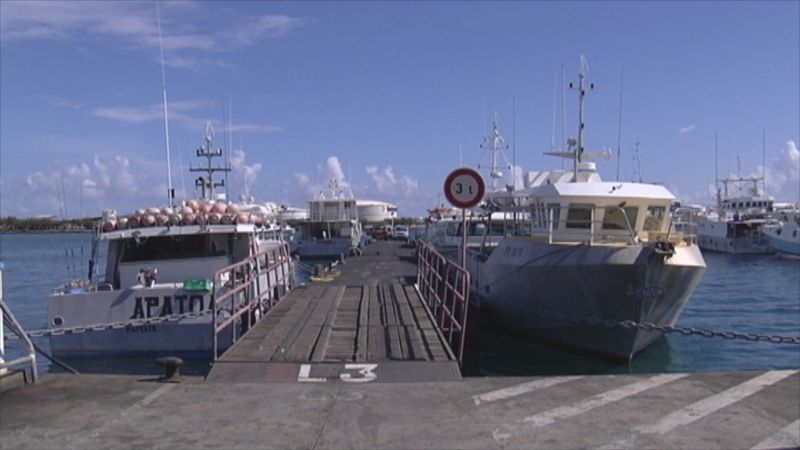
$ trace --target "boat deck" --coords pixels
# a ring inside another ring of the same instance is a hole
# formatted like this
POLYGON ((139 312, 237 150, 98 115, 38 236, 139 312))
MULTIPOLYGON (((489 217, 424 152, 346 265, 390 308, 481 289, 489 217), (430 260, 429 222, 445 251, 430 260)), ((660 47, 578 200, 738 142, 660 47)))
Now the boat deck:
POLYGON ((377 381, 439 381, 461 379, 458 364, 413 285, 416 269, 413 249, 396 242, 378 242, 367 247, 362 256, 350 258, 336 268, 331 281, 310 283, 291 292, 213 365, 206 380, 216 382, 275 382, 294 381, 323 382, 331 378, 377 381))

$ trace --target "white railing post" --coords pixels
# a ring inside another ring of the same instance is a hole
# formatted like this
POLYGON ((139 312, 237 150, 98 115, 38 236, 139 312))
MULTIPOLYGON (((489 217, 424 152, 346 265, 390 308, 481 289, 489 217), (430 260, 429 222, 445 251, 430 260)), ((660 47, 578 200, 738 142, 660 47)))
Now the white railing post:
POLYGON ((589 246, 593 245, 594 237, 595 214, 595 208, 592 208, 590 212, 590 227, 589 246))
POLYGON ((549 217, 548 224, 549 222, 548 228, 549 234, 548 243, 551 244, 553 243, 553 216, 554 216, 552 207, 549 210, 549 217))

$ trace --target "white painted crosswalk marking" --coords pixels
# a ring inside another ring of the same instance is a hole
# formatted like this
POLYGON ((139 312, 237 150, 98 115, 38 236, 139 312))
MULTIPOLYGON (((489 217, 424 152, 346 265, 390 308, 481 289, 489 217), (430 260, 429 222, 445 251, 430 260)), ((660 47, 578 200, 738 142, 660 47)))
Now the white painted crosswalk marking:
POLYGON ((554 386, 566 382, 583 378, 583 376, 565 376, 561 377, 551 377, 532 381, 478 395, 472 397, 475 405, 511 398, 538 390, 554 386))
POLYGON ((665 384, 687 376, 687 374, 665 374, 652 377, 623 386, 619 388, 604 392, 571 405, 567 405, 548 410, 525 418, 523 421, 534 426, 544 426, 552 423, 559 419, 569 418, 599 407, 665 384))
POLYGON ((752 447, 752 450, 758 450, 784 448, 796 448, 800 447, 800 419, 788 425, 773 435, 769 437, 752 447))
POLYGON ((635 428, 635 432, 646 434, 665 434, 681 426, 689 424, 758 392, 798 372, 796 371, 770 371, 717 394, 699 401, 666 416, 654 424, 635 428))

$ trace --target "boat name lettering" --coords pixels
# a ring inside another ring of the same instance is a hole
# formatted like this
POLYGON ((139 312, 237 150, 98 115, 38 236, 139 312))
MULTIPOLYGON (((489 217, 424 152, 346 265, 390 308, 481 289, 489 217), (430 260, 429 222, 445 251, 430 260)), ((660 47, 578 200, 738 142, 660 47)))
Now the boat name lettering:
POLYGON ((523 248, 519 247, 515 247, 507 246, 504 250, 504 256, 511 257, 518 257, 522 256, 523 252, 523 248))
POLYGON ((635 297, 644 300, 653 300, 662 295, 665 291, 665 289, 659 286, 653 286, 637 287, 629 285, 627 287, 626 294, 630 297, 635 297))
MULTIPOLYGON (((203 310, 206 304, 204 296, 195 294, 196 295, 155 296, 135 297, 134 311, 130 319, 136 319, 167 316, 175 314, 182 314, 194 311, 198 312, 203 310)), ((210 300, 207 306, 211 306, 210 300)))

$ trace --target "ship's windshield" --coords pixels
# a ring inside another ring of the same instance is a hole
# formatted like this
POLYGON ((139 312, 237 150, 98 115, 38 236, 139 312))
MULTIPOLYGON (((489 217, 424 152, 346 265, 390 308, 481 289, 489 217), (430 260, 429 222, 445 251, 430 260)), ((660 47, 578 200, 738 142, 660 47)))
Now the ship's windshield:
POLYGON ((183 259, 228 255, 231 244, 229 240, 230 235, 205 235, 198 235, 154 237, 135 239, 127 239, 124 244, 121 261, 124 262, 183 259))

